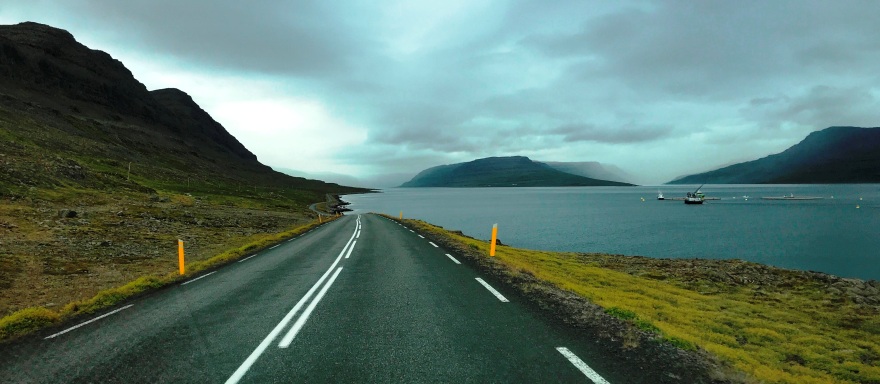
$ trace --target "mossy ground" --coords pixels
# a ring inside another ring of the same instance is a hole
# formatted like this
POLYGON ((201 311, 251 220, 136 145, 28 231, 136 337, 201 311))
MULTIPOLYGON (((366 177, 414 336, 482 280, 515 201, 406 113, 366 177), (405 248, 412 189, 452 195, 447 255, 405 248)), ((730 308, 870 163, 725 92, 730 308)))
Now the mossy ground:
MULTIPOLYGON (((52 309, 38 306, 20 309, 0 319, 0 340, 21 336, 79 315, 90 314, 119 303, 148 291, 189 278, 202 271, 233 261, 285 239, 298 235, 318 225, 318 221, 313 221, 279 233, 270 233, 250 237, 250 242, 207 258, 186 262, 186 275, 180 275, 174 263, 165 263, 164 267, 157 269, 134 263, 127 266, 133 275, 139 271, 144 275, 123 284, 103 280, 104 285, 111 285, 104 290, 93 279, 87 290, 67 287, 67 291, 76 291, 82 299, 71 301, 59 309, 52 309), (93 297, 81 292, 90 292, 97 290, 93 297)), ((336 218, 323 219, 325 223, 336 218)))
MULTIPOLYGON (((563 290, 569 291, 605 308, 607 313, 629 322, 640 329, 657 332, 663 340, 684 349, 703 349, 749 376, 756 382, 779 383, 880 383, 880 318, 877 306, 856 303, 836 293, 829 281, 811 273, 785 270, 737 261, 713 261, 705 263, 703 268, 693 268, 700 260, 651 259, 620 256, 536 251, 499 246, 495 257, 511 274, 528 273, 563 290), (715 278, 720 274, 742 269, 742 264, 748 264, 752 270, 760 270, 754 282, 715 278), (782 282, 778 284, 759 284, 763 281, 782 282)), ((406 224, 424 233, 443 238, 487 256, 490 244, 419 221, 406 220, 406 224)))

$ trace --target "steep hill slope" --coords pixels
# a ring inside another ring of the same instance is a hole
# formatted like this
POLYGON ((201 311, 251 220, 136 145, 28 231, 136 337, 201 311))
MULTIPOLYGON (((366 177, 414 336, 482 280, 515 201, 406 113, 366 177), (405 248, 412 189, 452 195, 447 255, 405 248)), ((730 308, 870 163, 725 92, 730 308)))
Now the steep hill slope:
POLYGON ((427 169, 418 174, 411 180, 405 183, 400 187, 523 187, 546 186, 619 186, 632 184, 593 179, 561 172, 543 163, 532 161, 528 157, 514 156, 512 157, 492 157, 480 159, 469 162, 439 166, 427 169))
POLYGON ((315 220, 307 205, 325 200, 325 193, 348 193, 366 190, 284 175, 260 163, 255 156, 180 89, 148 91, 123 64, 105 53, 85 47, 66 31, 35 23, 0 26, 0 317, 30 305, 57 308, 71 301, 87 299, 104 289, 122 285, 140 276, 174 272, 177 238, 185 241, 188 262, 200 261, 315 220))
POLYGON ((880 183, 880 128, 830 127, 823 130, 810 133, 804 140, 782 152, 756 160, 732 165, 708 172, 687 176, 671 181, 670 184, 694 184, 703 183, 726 184, 799 183, 880 183))
MULTIPOLYGON (((28 163, 33 159, 31 150, 21 151, 29 146, 37 147, 49 158, 61 157, 75 162, 93 178, 102 179, 104 188, 132 163, 130 183, 118 183, 119 187, 149 189, 179 189, 174 186, 185 185, 186 190, 200 189, 205 192, 227 193, 229 188, 245 185, 277 189, 299 189, 323 200, 323 193, 361 190, 281 174, 258 162, 256 157, 205 112, 184 92, 172 88, 149 92, 121 63, 103 52, 89 49, 78 42, 66 31, 35 23, 23 23, 11 26, 0 26, 0 77, 0 120, 9 151, 16 149, 23 155, 16 160, 28 163)), ((11 179, 0 175, 3 184, 81 184, 82 180, 44 173, 31 177, 11 179)), ((288 196, 303 196, 299 193, 288 196)))

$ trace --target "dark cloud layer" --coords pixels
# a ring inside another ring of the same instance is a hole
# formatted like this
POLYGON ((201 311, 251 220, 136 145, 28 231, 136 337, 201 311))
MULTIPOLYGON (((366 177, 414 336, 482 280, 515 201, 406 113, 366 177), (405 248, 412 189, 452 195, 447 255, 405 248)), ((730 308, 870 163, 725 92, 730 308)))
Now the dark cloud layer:
MULTIPOLYGON (((364 144, 333 156, 376 172, 417 172, 418 167, 491 155, 545 154, 559 160, 612 162, 630 169, 645 159, 625 154, 630 150, 665 158, 685 147, 694 156, 761 156, 794 143, 811 131, 831 125, 876 125, 880 86, 880 37, 876 27, 880 14, 880 2, 848 1, 637 1, 603 2, 563 1, 410 2, 314 1, 174 1, 128 2, 97 0, 47 3, 29 6, 36 10, 51 8, 64 20, 114 41, 170 57, 187 69, 270 77, 291 95, 314 98, 347 123, 366 131, 364 144), (610 153, 609 158, 574 158, 580 153, 610 153), (753 137, 764 142, 744 142, 741 137, 753 137)), ((656 162, 656 170, 646 166, 638 175, 654 182, 679 174, 678 164, 656 162)), ((296 169, 297 164, 277 164, 296 169)))

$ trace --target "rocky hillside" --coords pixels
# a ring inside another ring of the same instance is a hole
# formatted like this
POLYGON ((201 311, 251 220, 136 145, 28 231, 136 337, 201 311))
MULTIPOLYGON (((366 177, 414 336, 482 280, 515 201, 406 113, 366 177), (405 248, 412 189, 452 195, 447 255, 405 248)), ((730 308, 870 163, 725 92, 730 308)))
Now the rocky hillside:
MULTIPOLYGON (((77 164, 87 179, 103 179, 102 187, 109 187, 112 179, 121 187, 147 190, 185 185, 186 189, 199 188, 216 191, 245 185, 279 189, 308 191, 320 201, 324 193, 360 190, 281 174, 258 162, 256 157, 205 112, 183 91, 172 89, 149 91, 122 64, 105 53, 85 47, 66 31, 35 23, 24 23, 10 26, 0 26, 0 87, 0 121, 3 133, 9 140, 4 151, 23 154, 15 160, 28 164, 36 160, 23 148, 36 145, 50 159, 77 164), (127 183, 121 183, 117 178, 124 171, 127 183), (129 162, 132 168, 131 177, 127 174, 129 162)), ((80 184, 82 179, 47 173, 24 179, 11 177, 7 172, 0 179, 8 194, 10 185, 80 184)))
POLYGON ((122 63, 103 52, 86 48, 65 31, 36 23, 0 26, 0 317, 29 306, 60 307, 71 301, 89 298, 100 290, 121 285, 143 275, 173 272, 176 240, 182 238, 187 245, 187 260, 202 260, 314 220, 308 204, 324 201, 326 193, 352 193, 366 190, 284 175, 266 166, 184 92, 176 89, 148 91, 122 63))
POLYGON ((671 181, 670 184, 784 184, 807 183, 880 183, 880 128, 830 127, 823 130, 810 133, 804 140, 782 152, 756 160, 732 165, 708 172, 687 176, 671 181))
POLYGON ((575 186, 623 186, 632 184, 610 181, 593 179, 559 171, 543 163, 533 161, 527 157, 515 156, 511 157, 494 157, 479 159, 469 162, 439 166, 427 169, 418 174, 411 180, 405 183, 400 187, 500 187, 575 186))

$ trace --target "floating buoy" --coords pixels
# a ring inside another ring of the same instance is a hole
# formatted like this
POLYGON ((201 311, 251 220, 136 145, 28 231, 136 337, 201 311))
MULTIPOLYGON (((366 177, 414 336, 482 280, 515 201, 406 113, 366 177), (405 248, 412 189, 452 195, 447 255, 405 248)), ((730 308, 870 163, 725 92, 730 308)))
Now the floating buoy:
POLYGON ((642 196, 641 201, 643 201, 644 203, 645 200, 642 196))
POLYGON ((862 198, 862 197, 860 197, 859 199, 861 202, 862 198))
POLYGON ((856 205, 856 209, 859 209, 861 207, 858 205, 856 205))

